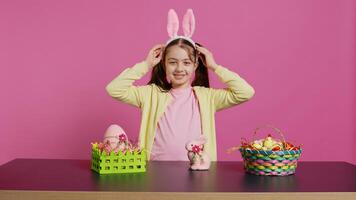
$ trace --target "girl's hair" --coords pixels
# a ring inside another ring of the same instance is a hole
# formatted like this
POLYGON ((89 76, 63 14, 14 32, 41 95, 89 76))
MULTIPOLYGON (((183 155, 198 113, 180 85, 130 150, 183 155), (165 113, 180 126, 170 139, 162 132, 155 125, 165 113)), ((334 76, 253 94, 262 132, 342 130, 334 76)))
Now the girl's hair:
MULTIPOLYGON (((184 39, 180 38, 177 38, 179 39, 174 40, 167 45, 164 50, 163 53, 161 61, 156 65, 153 67, 150 82, 149 80, 148 84, 155 84, 164 92, 168 92, 172 87, 172 85, 168 82, 166 78, 165 63, 165 58, 169 47, 176 45, 186 50, 188 53, 189 58, 195 63, 196 59, 197 61, 198 52, 192 45, 191 43, 184 39)), ((203 63, 200 57, 198 57, 198 66, 195 71, 195 77, 193 81, 192 82, 192 86, 201 86, 209 88, 209 84, 208 69, 203 63)), ((195 43, 199 46, 203 46, 198 43, 195 43)))

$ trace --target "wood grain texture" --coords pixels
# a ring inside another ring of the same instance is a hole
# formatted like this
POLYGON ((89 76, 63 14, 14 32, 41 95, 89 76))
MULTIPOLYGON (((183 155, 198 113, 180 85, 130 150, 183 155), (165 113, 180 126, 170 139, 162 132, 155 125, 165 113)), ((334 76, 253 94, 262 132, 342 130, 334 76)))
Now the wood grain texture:
POLYGON ((122 197, 126 199, 191 199, 195 198, 216 199, 273 199, 277 198, 300 199, 356 199, 356 166, 345 162, 299 162, 296 174, 284 177, 271 177, 250 175, 244 172, 242 162, 213 162, 209 171, 190 171, 188 162, 172 161, 152 161, 148 163, 147 172, 132 174, 122 174, 100 175, 90 169, 90 160, 31 159, 16 159, 0 167, 0 199, 100 199, 104 198, 111 199, 122 197))
POLYGON ((171 192, 100 192, 71 192, 49 191, 0 191, 0 200, 17 200, 21 199, 34 200, 48 200, 53 199, 62 200, 80 200, 84 199, 89 200, 108 199, 143 200, 198 200, 196 199, 214 200, 218 199, 225 200, 234 200, 238 199, 245 200, 273 200, 277 199, 300 200, 313 200, 317 199, 330 200, 356 200, 356 192, 351 193, 343 192, 337 193, 331 192, 321 193, 317 192, 313 193, 202 193, 198 192, 192 193, 181 192, 183 193, 171 192))

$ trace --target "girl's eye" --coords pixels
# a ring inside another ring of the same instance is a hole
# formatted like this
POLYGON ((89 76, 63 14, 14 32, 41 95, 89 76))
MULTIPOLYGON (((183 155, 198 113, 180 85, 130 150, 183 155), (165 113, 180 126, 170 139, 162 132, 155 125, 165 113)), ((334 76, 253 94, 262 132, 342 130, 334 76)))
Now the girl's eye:
POLYGON ((175 64, 177 62, 169 62, 169 64, 175 64))
POLYGON ((186 62, 183 64, 188 65, 190 64, 190 62, 186 62))

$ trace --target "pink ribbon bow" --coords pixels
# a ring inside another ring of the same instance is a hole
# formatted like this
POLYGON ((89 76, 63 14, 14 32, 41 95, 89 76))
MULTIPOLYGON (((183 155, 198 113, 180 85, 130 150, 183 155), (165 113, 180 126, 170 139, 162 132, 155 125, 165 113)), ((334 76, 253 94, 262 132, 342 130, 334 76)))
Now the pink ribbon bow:
POLYGON ((203 149, 199 147, 201 146, 195 145, 194 145, 192 149, 193 152, 196 153, 201 153, 199 152, 203 149))
POLYGON ((118 137, 120 142, 124 142, 128 139, 126 139, 126 135, 124 134, 120 134, 118 137))

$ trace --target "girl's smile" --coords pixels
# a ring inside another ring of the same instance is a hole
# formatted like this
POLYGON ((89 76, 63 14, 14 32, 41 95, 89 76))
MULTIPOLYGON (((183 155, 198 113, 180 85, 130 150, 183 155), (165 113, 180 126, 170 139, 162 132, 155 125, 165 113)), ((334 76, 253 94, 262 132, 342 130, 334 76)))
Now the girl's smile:
POLYGON ((174 74, 174 76, 176 79, 180 79, 184 78, 185 74, 174 74))

